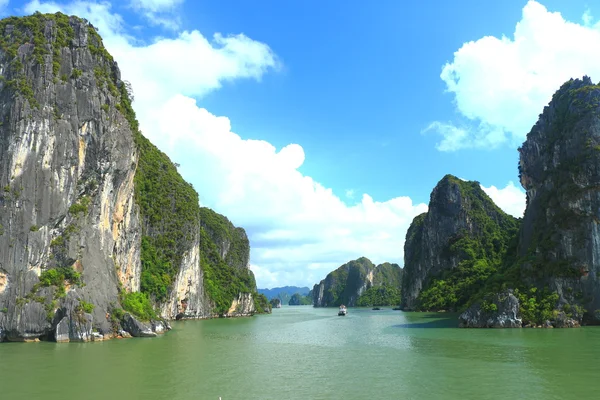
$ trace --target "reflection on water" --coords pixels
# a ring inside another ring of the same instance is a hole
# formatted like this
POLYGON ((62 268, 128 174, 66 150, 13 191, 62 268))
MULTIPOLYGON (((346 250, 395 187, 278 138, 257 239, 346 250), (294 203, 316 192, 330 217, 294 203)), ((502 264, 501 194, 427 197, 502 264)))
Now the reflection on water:
POLYGON ((557 330, 530 329, 466 330, 456 328, 456 315, 406 313, 390 310, 350 309, 347 317, 337 317, 337 309, 317 309, 302 306, 275 309, 272 315, 249 318, 175 322, 173 331, 159 338, 118 340, 103 343, 73 344, 40 343, 24 344, 5 343, 0 345, 0 398, 13 399, 139 399, 268 399, 501 399, 512 398, 545 399, 596 398, 600 385, 597 364, 600 357, 600 327, 557 330))

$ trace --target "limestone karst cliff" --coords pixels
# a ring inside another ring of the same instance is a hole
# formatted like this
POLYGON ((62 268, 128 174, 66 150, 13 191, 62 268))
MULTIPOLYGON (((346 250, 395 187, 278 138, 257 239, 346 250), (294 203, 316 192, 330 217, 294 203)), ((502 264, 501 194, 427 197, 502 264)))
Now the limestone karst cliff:
POLYGON ((402 269, 396 264, 385 263, 375 266, 368 258, 362 257, 345 264, 328 274, 324 280, 314 286, 312 292, 314 307, 329 307, 343 304, 347 306, 368 305, 394 305, 394 300, 390 304, 390 299, 399 298, 399 290, 402 278, 402 269), (379 298, 385 295, 385 304, 371 304, 370 301, 374 298, 379 298), (364 295, 367 301, 364 305, 360 302, 364 295))
POLYGON ((447 174, 432 191, 428 212, 415 217, 407 233, 404 249, 405 253, 404 277, 402 284, 402 302, 401 307, 405 310, 455 310, 466 304, 469 299, 485 281, 499 266, 508 248, 509 242, 517 232, 518 220, 499 209, 481 188, 478 182, 464 181, 447 174))
POLYGON ((527 205, 518 244, 519 267, 525 281, 557 293, 559 298, 555 306, 578 319, 600 320, 598 313, 600 309, 600 85, 594 85, 588 77, 567 81, 554 95, 550 104, 546 107, 519 150, 520 155, 519 170, 521 183, 527 193, 527 205))
POLYGON ((102 339, 124 330, 136 335, 151 336, 167 328, 159 319, 208 317, 218 315, 249 315, 266 305, 266 299, 256 297, 254 278, 248 267, 250 245, 243 229, 234 227, 225 217, 199 207, 197 193, 178 173, 175 165, 140 133, 130 99, 130 87, 121 78, 117 64, 104 47, 96 29, 84 20, 59 14, 37 14, 21 18, 12 17, 0 21, 0 255, 0 340, 56 339, 60 341, 102 339))
POLYGON ((596 324, 600 322, 600 101, 600 86, 594 85, 588 77, 567 81, 554 95, 527 136, 526 140, 520 149, 519 174, 520 180, 527 193, 527 205, 514 254, 506 260, 504 268, 486 285, 484 298, 475 304, 460 317, 460 325, 477 327, 489 325, 489 321, 497 320, 501 309, 495 300, 504 288, 514 289, 517 302, 510 313, 524 325, 536 325, 562 327, 577 326, 581 323, 596 324))
MULTIPOLYGON (((459 319, 461 327, 519 327, 524 326, 569 327, 600 322, 600 186, 600 86, 594 85, 588 77, 567 81, 553 96, 519 150, 519 178, 527 194, 527 206, 517 234, 513 240, 508 240, 516 225, 504 222, 508 230, 500 229, 486 241, 478 232, 492 232, 488 229, 472 229, 478 220, 461 211, 462 197, 446 193, 439 205, 431 204, 428 214, 416 218, 408 232, 405 248, 405 277, 403 283, 403 306, 407 309, 458 309, 469 306, 459 319), (452 231, 465 230, 472 232, 470 245, 457 247, 452 231), (505 250, 493 254, 467 251, 474 244, 473 240, 487 248, 505 250), (471 260, 472 267, 463 273, 460 266, 464 259, 471 260), (465 292, 459 290, 461 282, 470 282, 472 289, 465 292), (492 270, 481 268, 489 265, 490 255, 495 264, 492 270), (444 251, 443 243, 452 252, 444 251)), ((432 195, 432 203, 438 189, 439 184, 432 195)), ((494 221, 508 220, 495 217, 494 221)))

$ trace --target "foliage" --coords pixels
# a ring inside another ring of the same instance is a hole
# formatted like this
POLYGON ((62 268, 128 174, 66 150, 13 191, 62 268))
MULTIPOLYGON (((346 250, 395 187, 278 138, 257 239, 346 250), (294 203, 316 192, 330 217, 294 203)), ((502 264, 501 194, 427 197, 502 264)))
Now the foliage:
POLYGON ((373 286, 379 286, 386 285, 400 289, 403 275, 403 269, 397 264, 392 264, 387 262, 377 266, 373 272, 373 286))
POLYGON ((296 293, 291 296, 288 305, 310 305, 314 302, 312 302, 312 297, 306 296, 304 296, 298 293, 296 293))
POLYGON ((257 313, 267 313, 271 311, 272 307, 272 305, 264 294, 259 294, 257 293, 253 296, 255 308, 257 313))
POLYGON ((120 302, 124 310, 129 312, 137 317, 143 321, 147 321, 158 318, 155 312, 148 296, 146 293, 138 292, 132 292, 128 293, 122 292, 121 295, 120 302))
POLYGON ((39 229, 40 228, 36 225, 32 225, 30 228, 30 231, 33 232, 37 232, 39 229))
POLYGON ((278 298, 272 298, 270 301, 270 305, 271 305, 273 309, 282 303, 280 299, 278 298))
POLYGON ((349 304, 352 297, 354 296, 365 281, 367 274, 375 268, 370 260, 364 257, 360 258, 349 262, 341 266, 327 275, 324 282, 326 288, 323 301, 326 306, 338 306, 342 304, 349 304))
POLYGON ((531 287, 526 291, 515 290, 515 295, 519 300, 519 306, 522 319, 525 324, 532 322, 537 324, 541 324, 547 320, 553 320, 556 314, 555 311, 559 297, 558 293, 552 292, 547 289, 540 291, 535 287, 531 287))
POLYGON ((143 236, 141 246, 142 263, 141 288, 141 292, 152 294, 158 300, 163 300, 167 298, 169 288, 176 271, 170 262, 166 260, 158 254, 156 247, 154 247, 149 236, 143 236))
POLYGON ((81 274, 77 272, 71 267, 60 267, 46 270, 41 273, 39 279, 39 285, 42 287, 56 286, 59 287, 63 286, 63 282, 66 281, 72 284, 81 284, 81 274))
MULTIPOLYGON (((249 246, 244 230, 234 227, 226 218, 206 209, 200 209, 198 195, 191 185, 183 179, 177 170, 177 166, 162 152, 141 134, 136 116, 132 106, 133 94, 130 84, 118 80, 107 68, 98 67, 93 71, 99 86, 106 84, 113 95, 118 98, 117 109, 129 123, 139 154, 138 164, 134 180, 136 202, 139 206, 142 223, 142 238, 141 261, 142 266, 141 291, 148 300, 161 301, 166 299, 181 265, 183 255, 200 235, 201 265, 204 272, 205 289, 216 306, 216 311, 220 313, 227 311, 235 297, 240 293, 255 293, 256 285, 252 272, 240 261, 248 258, 249 246), (224 261, 214 241, 227 238, 231 246, 224 261), (199 233, 198 228, 202 224, 199 233)), ((113 60, 104 47, 98 33, 90 26, 88 46, 93 55, 108 61, 113 60)), ((263 298, 255 296, 258 305, 263 308, 263 298)), ((142 298, 135 298, 141 301, 133 304, 145 304, 142 298)))
POLYGON ((57 305, 57 301, 53 299, 50 303, 46 303, 44 304, 44 308, 46 312, 46 319, 51 322, 55 314, 55 310, 57 305))
POLYGON ((115 319, 117 321, 121 321, 124 316, 125 311, 121 308, 112 308, 111 311, 111 319, 115 319))
POLYGON ((79 304, 76 309, 79 313, 80 312, 91 314, 93 311, 95 307, 95 305, 91 303, 87 302, 83 300, 81 300, 80 299, 79 304))
POLYGON ((481 188, 479 182, 466 182, 450 175, 443 177, 447 184, 457 185, 460 191, 463 203, 473 227, 470 231, 465 229, 459 232, 451 238, 442 255, 447 260, 453 259, 459 263, 455 268, 443 270, 440 274, 431 278, 425 285, 417 300, 417 310, 455 310, 464 309, 480 291, 488 280, 501 266, 511 243, 515 242, 520 221, 506 214, 498 208, 481 188))
POLYGON ((83 196, 79 201, 73 204, 69 207, 69 213, 73 215, 79 216, 81 214, 86 214, 88 210, 88 208, 91 202, 91 200, 89 196, 83 196))
POLYGON ((40 274, 39 281, 38 283, 34 285, 31 291, 26 297, 28 299, 39 299, 41 303, 45 303, 43 297, 36 298, 35 295, 40 287, 48 287, 52 286, 57 288, 54 294, 54 299, 62 298, 66 296, 66 292, 64 284, 66 282, 72 285, 82 285, 81 274, 73 269, 72 267, 59 267, 57 268, 47 269, 40 274))
POLYGON ((34 44, 32 55, 36 63, 43 67, 46 61, 46 56, 52 54, 52 67, 54 75, 57 76, 60 68, 60 61, 61 49, 69 44, 69 40, 74 37, 74 31, 70 24, 70 18, 62 13, 50 14, 42 14, 37 12, 30 16, 6 18, 0 21, 0 47, 10 59, 12 59, 10 72, 14 79, 7 81, 9 87, 23 95, 32 107, 39 108, 39 104, 35 98, 33 91, 23 71, 23 65, 17 51, 25 43, 34 44), (44 32, 50 23, 55 27, 55 34, 49 41, 46 37, 44 32), (11 34, 7 34, 7 26, 13 26, 11 34))
POLYGON ((373 286, 366 290, 359 298, 357 302, 357 306, 391 306, 400 304, 400 289, 393 286, 386 285, 382 286, 373 286))
POLYGON ((220 314, 225 313, 239 293, 253 293, 255 289, 256 285, 252 272, 246 268, 237 268, 227 263, 221 258, 219 250, 215 243, 207 233, 206 228, 202 227, 200 231, 201 265, 204 272, 204 282, 205 288, 211 299, 215 304, 215 311, 220 314))
POLYGON ((143 232, 141 257, 142 267, 142 279, 141 290, 159 300, 165 300, 182 260, 182 256, 195 236, 195 231, 199 223, 199 202, 197 193, 180 175, 168 156, 159 150, 137 130, 137 121, 123 84, 120 110, 129 121, 140 155, 135 177, 135 199, 140 208, 140 212, 143 223, 143 232))

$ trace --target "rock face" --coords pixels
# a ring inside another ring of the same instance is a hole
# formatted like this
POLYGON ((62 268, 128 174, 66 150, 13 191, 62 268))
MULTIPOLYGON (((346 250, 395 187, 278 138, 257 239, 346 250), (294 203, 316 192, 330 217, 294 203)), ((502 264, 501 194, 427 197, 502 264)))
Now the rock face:
POLYGON ((459 327, 468 328, 514 328, 521 327, 523 322, 520 316, 519 301, 514 295, 512 289, 496 295, 495 298, 488 302, 480 303, 473 305, 460 315, 459 320, 459 327))
MULTIPOLYGON (((278 298, 274 298, 269 301, 273 309, 274 308, 281 308, 281 300, 278 298)), ((1 332, 0 334, 1 336, 1 332)))
POLYGON ((313 301, 312 295, 308 296, 304 296, 299 293, 294 293, 296 294, 293 294, 288 303, 288 305, 292 306, 307 305, 311 305, 313 301))
POLYGON ((407 311, 420 310, 452 310, 466 304, 474 286, 482 283, 501 262, 510 240, 517 233, 518 221, 498 208, 481 188, 478 182, 467 182, 447 174, 437 185, 431 194, 428 212, 415 217, 407 232, 404 250, 404 274, 402 282, 402 309, 407 311))
POLYGON ((567 81, 554 95, 549 105, 545 108, 520 149, 520 182, 527 192, 527 205, 519 238, 518 250, 520 271, 526 281, 539 287, 546 286, 560 295, 556 306, 562 309, 566 304, 568 309, 581 306, 587 311, 583 317, 591 321, 596 320, 595 310, 600 310, 600 86, 594 85, 588 77, 567 81))
POLYGON ((312 291, 313 299, 313 305, 316 307, 331 307, 343 304, 350 307, 356 306, 361 296, 368 290, 373 287, 377 287, 387 285, 399 288, 402 271, 397 264, 384 263, 376 267, 369 259, 362 257, 356 260, 348 262, 326 276, 326 278, 314 286, 312 291))
POLYGON ((150 324, 141 322, 134 317, 130 314, 126 313, 122 321, 122 325, 123 329, 130 333, 133 337, 156 337, 157 335, 152 328, 154 327, 150 324))
MULTIPOLYGON (((200 211, 197 192, 177 173, 175 165, 140 133, 131 104, 130 87, 121 78, 118 66, 104 47, 96 29, 84 20, 59 14, 38 14, 21 18, 12 17, 0 21, 0 205, 0 339, 16 340, 51 339, 88 340, 92 326, 102 338, 120 329, 114 318, 128 294, 140 291, 162 318, 203 318, 221 314, 235 305, 240 315, 253 314, 256 288, 254 278, 248 267, 249 245, 244 229, 234 227, 226 218, 210 211, 200 211), (94 307, 89 314, 74 310, 83 299, 94 307)), ((130 317, 121 324, 133 327, 130 317)))
MULTIPOLYGON (((134 179, 137 153, 127 121, 115 107, 120 101, 109 88, 100 85, 94 71, 98 70, 122 84, 116 64, 108 59, 94 55, 88 47, 96 43, 84 21, 63 16, 41 17, 28 17, 37 25, 34 33, 23 24, 24 19, 8 19, 0 22, 3 50, 0 54, 0 69, 4 73, 0 89, 1 118, 4 123, 0 127, 0 183, 3 188, 0 198, 1 213, 0 266, 6 282, 0 292, 0 306, 9 309, 0 319, 9 339, 42 337, 53 330, 47 316, 50 310, 58 308, 64 291, 75 292, 97 306, 93 314, 95 326, 102 331, 111 330, 104 311, 118 302, 116 265, 129 270, 139 278, 139 257, 135 257, 136 249, 135 236, 139 231, 134 203, 134 179), (56 285, 37 285, 41 274, 56 267, 70 269, 81 275, 79 279, 68 279, 62 271, 56 285), (28 35, 42 39, 44 46, 35 46, 26 41, 28 35)), ((130 280, 123 283, 130 287, 136 283, 130 280)))
POLYGON ((567 81, 554 95, 549 105, 545 108, 520 149, 519 171, 521 184, 527 190, 527 205, 513 255, 508 254, 501 269, 485 284, 486 300, 478 302, 461 315, 461 326, 470 327, 506 326, 513 327, 526 326, 549 327, 577 327, 580 323, 599 324, 600 317, 600 190, 600 86, 594 85, 588 77, 567 81), (516 289, 507 294, 503 287, 516 289))

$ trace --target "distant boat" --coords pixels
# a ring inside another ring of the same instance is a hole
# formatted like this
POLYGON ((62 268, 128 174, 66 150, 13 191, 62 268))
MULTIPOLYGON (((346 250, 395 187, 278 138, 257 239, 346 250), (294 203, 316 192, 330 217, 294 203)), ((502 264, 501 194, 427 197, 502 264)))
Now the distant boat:
POLYGON ((381 308, 379 307, 376 307, 372 308, 372 310, 381 310, 381 308))
POLYGON ((338 316, 346 316, 347 314, 347 310, 346 306, 342 305, 339 308, 338 316))

